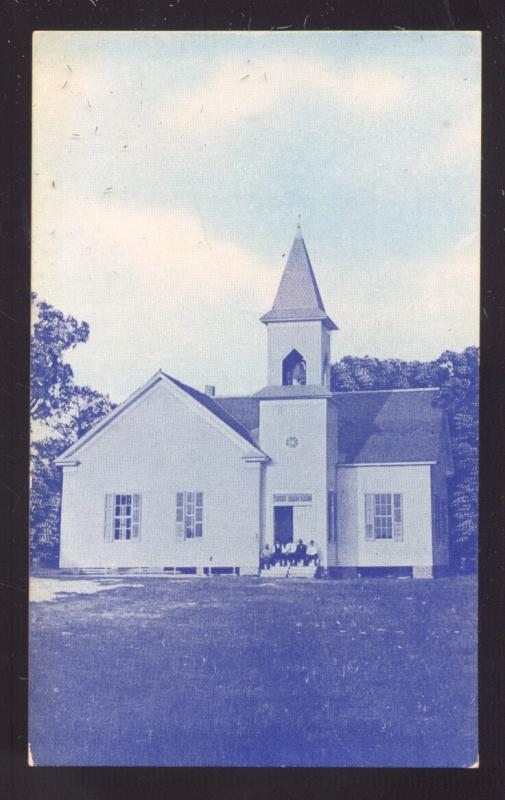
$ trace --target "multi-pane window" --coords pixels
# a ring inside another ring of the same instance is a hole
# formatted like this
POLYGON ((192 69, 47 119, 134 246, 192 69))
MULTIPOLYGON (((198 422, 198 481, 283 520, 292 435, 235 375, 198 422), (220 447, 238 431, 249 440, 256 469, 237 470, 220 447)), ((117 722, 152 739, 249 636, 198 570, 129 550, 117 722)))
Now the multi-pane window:
POLYGON ((274 503, 294 503, 298 504, 303 503, 312 503, 312 494, 305 493, 307 494, 274 494, 273 499, 274 503))
POLYGON ((379 494, 365 494, 365 528, 366 538, 376 540, 394 539, 399 541, 403 540, 403 520, 402 495, 397 493, 383 493, 379 494))
POLYGON ((140 530, 141 494, 118 494, 112 493, 106 495, 105 502, 105 541, 131 540, 140 538, 140 530))
POLYGON ((198 492, 191 491, 187 492, 178 492, 176 496, 176 532, 178 538, 185 539, 201 538, 203 535, 203 492, 198 492))

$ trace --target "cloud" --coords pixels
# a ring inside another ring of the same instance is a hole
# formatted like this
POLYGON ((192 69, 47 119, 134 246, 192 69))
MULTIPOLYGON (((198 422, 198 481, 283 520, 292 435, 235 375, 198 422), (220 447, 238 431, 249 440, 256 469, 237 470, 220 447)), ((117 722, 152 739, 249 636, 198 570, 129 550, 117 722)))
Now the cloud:
POLYGON ((240 358, 244 354, 254 357, 262 331, 256 319, 270 307, 279 276, 250 252, 207 230, 202 220, 179 211, 153 207, 127 207, 106 196, 102 201, 84 201, 77 196, 67 199, 64 217, 55 223, 57 212, 50 204, 39 207, 34 219, 33 288, 40 296, 63 311, 91 323, 90 342, 72 352, 70 358, 79 380, 123 398, 160 366, 191 382, 201 383, 201 376, 209 374, 222 385, 233 385, 239 375, 246 382, 251 368, 240 358), (235 358, 223 357, 223 348, 235 358), (254 328, 252 334, 246 333, 249 325, 254 328))
POLYGON ((51 32, 44 48, 35 47, 33 225, 34 288, 52 304, 92 325, 90 341, 70 354, 78 379, 121 399, 161 366, 194 386, 215 382, 222 391, 254 391, 264 380, 266 361, 265 330, 257 318, 270 307, 282 269, 280 254, 290 245, 280 233, 301 210, 308 223, 308 244, 327 307, 342 330, 335 334, 335 356, 364 353, 422 359, 448 346, 458 349, 477 336, 477 262, 475 234, 447 246, 455 231, 473 230, 478 189, 479 87, 476 69, 466 59, 444 58, 445 46, 438 47, 436 60, 427 63, 422 49, 342 50, 337 46, 286 51, 277 38, 245 37, 248 46, 217 47, 216 40, 175 50, 160 33, 156 50, 119 36, 82 34, 75 46, 74 34, 51 32), (399 252, 409 254, 399 269, 399 252), (310 234, 311 219, 322 223, 310 234), (328 261, 326 271, 316 248, 328 261), (339 262, 347 266, 335 277, 339 262))
POLYGON ((401 264, 378 264, 374 270, 368 270, 364 281, 358 274, 344 278, 333 298, 329 294, 325 299, 327 307, 339 309, 334 314, 341 330, 335 336, 338 357, 345 354, 424 360, 435 357, 444 349, 460 350, 479 341, 479 279, 480 271, 478 234, 472 233, 455 240, 450 248, 427 259, 415 260, 401 264))
POLYGON ((316 59, 277 56, 249 66, 238 60, 226 60, 221 62, 203 88, 194 93, 187 92, 165 111, 178 127, 195 131, 216 127, 221 130, 227 126, 232 126, 250 117, 272 111, 279 115, 292 106, 293 101, 309 103, 315 101, 343 107, 350 113, 367 114, 394 110, 403 102, 409 91, 409 82, 405 76, 390 69, 361 67, 335 69, 316 59))
POLYGON ((425 177, 436 173, 454 169, 456 167, 465 166, 467 171, 479 168, 481 155, 481 139, 480 120, 476 114, 472 114, 472 120, 465 119, 453 125, 448 124, 440 130, 439 134, 428 143, 421 143, 422 149, 414 167, 412 171, 415 177, 425 177))

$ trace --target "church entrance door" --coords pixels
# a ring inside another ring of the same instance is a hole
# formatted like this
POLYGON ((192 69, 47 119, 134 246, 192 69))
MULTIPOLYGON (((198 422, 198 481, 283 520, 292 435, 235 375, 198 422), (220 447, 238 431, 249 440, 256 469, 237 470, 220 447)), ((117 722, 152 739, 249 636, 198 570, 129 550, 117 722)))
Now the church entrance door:
POLYGON ((293 541, 293 506, 274 506, 274 539, 275 543, 285 544, 293 541))

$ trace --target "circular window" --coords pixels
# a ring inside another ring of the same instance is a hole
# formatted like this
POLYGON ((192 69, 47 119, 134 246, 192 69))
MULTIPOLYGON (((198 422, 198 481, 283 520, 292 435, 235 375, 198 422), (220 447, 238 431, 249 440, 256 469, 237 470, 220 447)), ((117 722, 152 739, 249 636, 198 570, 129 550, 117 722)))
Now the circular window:
POLYGON ((298 438, 295 436, 289 436, 286 440, 286 446, 290 448, 296 448, 298 445, 298 438))

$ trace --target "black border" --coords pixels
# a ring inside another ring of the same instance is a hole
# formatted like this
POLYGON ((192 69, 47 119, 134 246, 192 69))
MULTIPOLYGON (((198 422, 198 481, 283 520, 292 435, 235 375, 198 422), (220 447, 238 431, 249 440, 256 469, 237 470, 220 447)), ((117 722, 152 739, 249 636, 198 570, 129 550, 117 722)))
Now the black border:
POLYGON ((505 291, 505 9, 502 0, 432 0, 345 0, 264 2, 189 0, 4 0, 0 13, 0 56, 7 87, 0 94, 4 111, 0 128, 1 209, 0 246, 6 250, 0 266, 0 324, 5 328, 0 349, 3 359, 0 424, 4 443, 2 465, 3 518, 9 524, 0 526, 0 618, 2 641, 0 676, 4 693, 0 706, 0 797, 99 800, 117 797, 212 798, 251 800, 256 798, 371 797, 375 800, 413 795, 432 799, 445 798, 501 798, 505 781, 504 758, 505 745, 504 662, 503 630, 505 615, 504 507, 505 349, 505 291), (269 30, 286 26, 310 30, 481 30, 483 34, 483 153, 482 210, 481 416, 480 655, 480 768, 475 770, 433 769, 377 769, 51 768, 26 767, 27 713, 27 583, 29 327, 31 34, 35 30, 185 30, 269 30))

